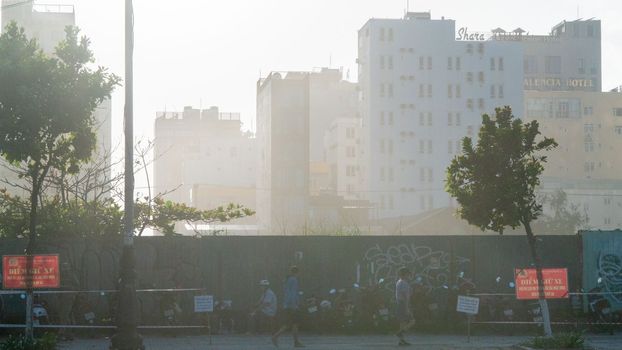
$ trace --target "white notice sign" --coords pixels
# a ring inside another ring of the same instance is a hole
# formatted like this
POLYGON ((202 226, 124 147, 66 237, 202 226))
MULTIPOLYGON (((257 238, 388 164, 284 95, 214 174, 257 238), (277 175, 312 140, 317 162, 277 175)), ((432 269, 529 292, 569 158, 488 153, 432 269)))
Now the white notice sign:
POLYGON ((472 315, 478 314, 479 308, 479 298, 473 297, 463 296, 459 295, 458 299, 456 311, 472 315))
POLYGON ((200 296, 195 296, 194 299, 194 312, 196 313, 200 313, 213 312, 214 308, 214 304, 213 297, 212 295, 202 295, 200 296))

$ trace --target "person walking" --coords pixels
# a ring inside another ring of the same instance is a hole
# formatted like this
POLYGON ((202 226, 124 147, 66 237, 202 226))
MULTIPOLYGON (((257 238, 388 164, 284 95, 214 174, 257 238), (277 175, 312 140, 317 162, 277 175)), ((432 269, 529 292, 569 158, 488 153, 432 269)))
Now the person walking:
POLYGON ((272 342, 278 349, 278 340, 281 334, 289 328, 291 328, 294 341, 294 347, 301 348, 305 346, 299 341, 298 334, 298 329, 301 317, 300 308, 300 301, 299 288, 298 273, 299 271, 297 266, 290 266, 289 274, 285 282, 283 310, 284 312, 284 323, 278 331, 272 335, 272 342))
POLYGON ((404 339, 404 333, 410 329, 415 323, 410 305, 410 301, 412 294, 412 289, 408 281, 411 272, 405 267, 399 268, 398 275, 399 278, 396 284, 396 301, 397 305, 396 314, 400 327, 396 335, 399 339, 398 346, 408 346, 412 345, 404 339))
POLYGON ((274 320, 277 310, 277 298, 275 294, 270 288, 270 284, 268 280, 261 280, 259 283, 262 289, 262 294, 254 309, 250 314, 250 324, 249 331, 252 333, 262 330, 262 325, 268 329, 271 334, 274 330, 274 320))

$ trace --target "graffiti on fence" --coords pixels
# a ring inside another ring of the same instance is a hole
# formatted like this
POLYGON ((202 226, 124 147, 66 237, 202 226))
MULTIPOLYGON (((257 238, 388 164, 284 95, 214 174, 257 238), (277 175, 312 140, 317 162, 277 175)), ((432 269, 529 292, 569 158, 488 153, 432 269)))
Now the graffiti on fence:
POLYGON ((364 257, 373 280, 377 281, 381 279, 387 282, 387 288, 394 288, 394 283, 397 278, 397 271, 402 267, 407 267, 413 274, 414 282, 429 293, 442 288, 451 288, 474 287, 473 282, 464 274, 470 263, 470 259, 458 256, 453 256, 448 252, 440 250, 435 250, 430 247, 404 244, 388 246, 384 251, 378 244, 367 250, 364 257))

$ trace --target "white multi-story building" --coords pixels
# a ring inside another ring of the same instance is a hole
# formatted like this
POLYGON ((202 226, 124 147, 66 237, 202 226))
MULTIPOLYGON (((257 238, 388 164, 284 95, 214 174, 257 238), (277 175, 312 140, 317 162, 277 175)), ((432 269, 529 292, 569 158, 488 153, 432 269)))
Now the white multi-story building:
POLYGON ((334 194, 342 197, 347 200, 356 200, 365 198, 358 175, 359 160, 360 154, 359 150, 361 133, 361 120, 358 118, 340 118, 335 120, 331 123, 329 128, 325 133, 324 151, 326 155, 326 160, 330 170, 330 183, 329 188, 334 194))
MULTIPOLYGON (((15 0, 2 0, 1 19, 0 25, 3 30, 11 21, 15 21, 17 25, 24 28, 27 37, 36 39, 39 46, 47 55, 52 55, 58 43, 65 39, 66 35, 65 29, 69 26, 75 26, 75 13, 73 5, 53 4, 37 4, 33 1, 15 0)), ((102 172, 98 181, 105 183, 111 177, 110 162, 112 125, 111 100, 106 100, 94 110, 95 124, 95 130, 97 138, 97 144, 93 159, 93 164, 102 164, 106 170, 102 172)), ((14 183, 19 181, 13 172, 0 166, 0 178, 5 178, 14 183)), ((24 195, 21 189, 9 186, 9 190, 15 194, 24 195)))
POLYGON ((476 136, 483 113, 494 113, 494 108, 508 105, 512 107, 515 115, 523 115, 523 49, 519 42, 494 40, 458 40, 454 20, 444 19, 433 20, 429 13, 407 13, 403 19, 370 19, 359 31, 359 107, 362 123, 360 177, 367 197, 375 208, 370 215, 374 218, 400 217, 450 205, 450 198, 444 189, 445 171, 451 160, 461 149, 460 139, 466 136, 476 136))
MULTIPOLYGON (((151 196, 162 195, 166 199, 185 204, 201 209, 211 209, 231 203, 240 204, 251 209, 255 209, 255 185, 256 167, 255 138, 251 133, 241 131, 240 113, 221 113, 217 107, 202 110, 186 107, 183 112, 158 112, 155 123, 154 158, 154 191, 151 196)), ((247 225, 255 222, 254 216, 236 220, 229 224, 234 225, 243 224, 247 225)))

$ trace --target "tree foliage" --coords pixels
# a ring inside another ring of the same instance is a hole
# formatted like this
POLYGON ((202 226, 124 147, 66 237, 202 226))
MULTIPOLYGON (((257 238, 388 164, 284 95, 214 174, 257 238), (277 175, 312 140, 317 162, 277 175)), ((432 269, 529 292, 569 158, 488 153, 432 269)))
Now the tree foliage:
POLYGON ((537 241, 530 225, 542 214, 542 205, 538 203, 536 190, 540 184, 540 178, 547 158, 543 153, 558 146, 552 138, 542 137, 536 120, 526 123, 513 116, 510 107, 496 108, 496 113, 494 119, 486 114, 482 116, 483 121, 478 136, 476 146, 470 137, 464 137, 462 145, 462 153, 453 159, 447 170, 446 189, 460 204, 459 213, 461 217, 482 230, 491 230, 502 234, 506 227, 516 228, 521 225, 525 228, 531 256, 537 273, 539 299, 543 320, 544 331, 547 337, 552 336, 552 332, 549 311, 544 291, 544 282, 541 260, 537 250, 537 241))
POLYGON ((577 230, 585 228, 588 223, 589 219, 586 213, 582 213, 577 205, 569 202, 566 192, 558 188, 555 192, 542 196, 541 202, 549 208, 549 213, 541 216, 537 223, 541 228, 542 231, 548 234, 575 234, 577 230))
POLYGON ((553 139, 544 137, 537 139, 540 135, 538 121, 524 123, 519 119, 514 117, 509 107, 496 109, 496 117, 484 115, 476 146, 471 138, 465 137, 462 142, 462 153, 453 159, 447 171, 446 189, 460 204, 459 213, 462 218, 483 230, 491 230, 502 234, 505 227, 515 228, 525 223, 529 223, 538 218, 542 212, 542 207, 537 200, 537 190, 547 157, 541 153, 555 148, 557 144, 553 139))
POLYGON ((27 38, 23 29, 11 22, 0 37, 0 81, 12 83, 0 85, 0 155, 10 163, 24 170, 19 176, 28 180, 30 196, 30 211, 29 234, 31 241, 36 237, 38 200, 46 178, 51 171, 75 174, 81 165, 89 160, 96 144, 94 109, 108 97, 119 82, 119 78, 102 67, 90 68, 94 61, 93 54, 89 48, 89 40, 85 37, 79 38, 79 29, 66 27, 66 39, 57 46, 54 57, 46 55, 38 46, 36 40, 27 38))

